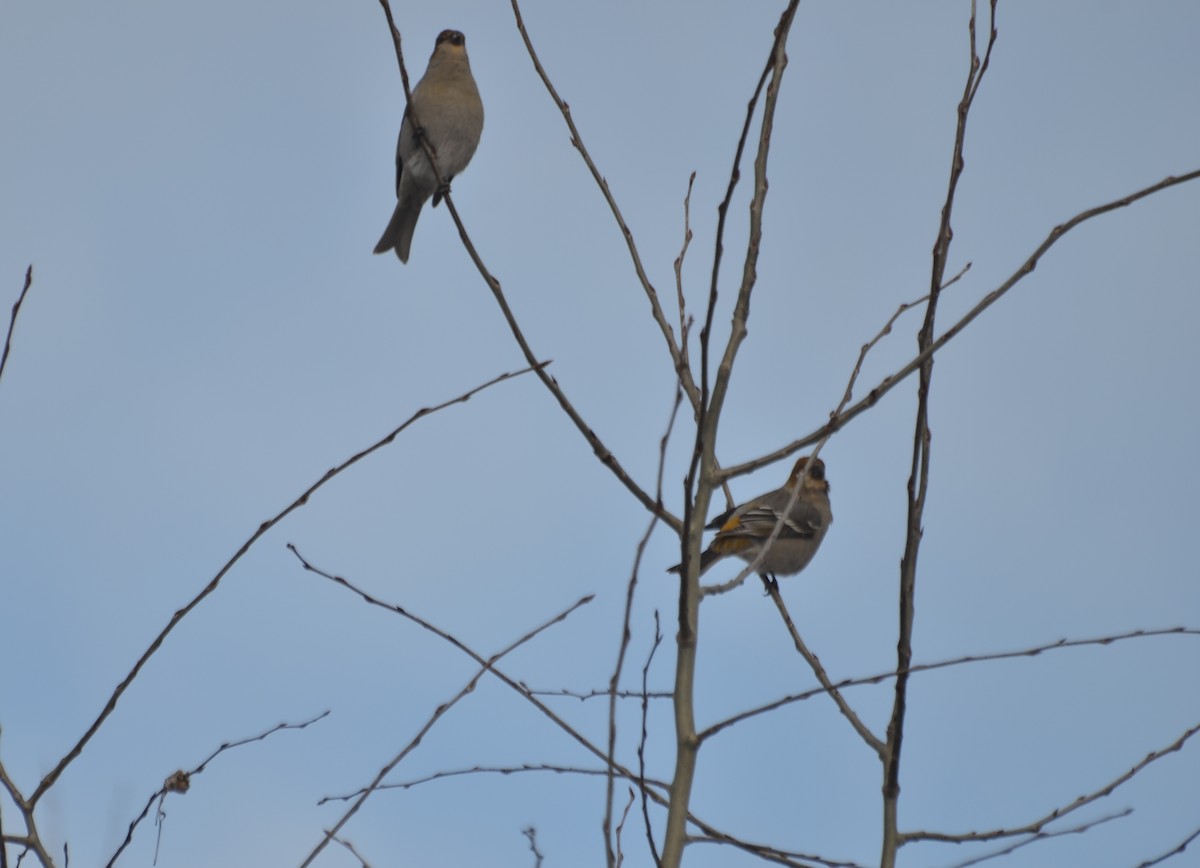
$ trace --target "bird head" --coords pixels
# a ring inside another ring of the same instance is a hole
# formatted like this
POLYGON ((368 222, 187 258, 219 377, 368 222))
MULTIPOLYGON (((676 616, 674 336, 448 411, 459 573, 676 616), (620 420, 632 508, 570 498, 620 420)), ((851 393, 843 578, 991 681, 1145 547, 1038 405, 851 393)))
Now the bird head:
POLYGON ((459 31, 448 29, 441 32, 436 39, 434 55, 453 56, 465 56, 465 35, 459 31))
POLYGON ((798 459, 789 477, 787 485, 790 488, 796 486, 800 479, 804 479, 804 489, 813 491, 828 492, 830 487, 825 475, 825 463, 819 458, 811 458, 807 455, 798 459))

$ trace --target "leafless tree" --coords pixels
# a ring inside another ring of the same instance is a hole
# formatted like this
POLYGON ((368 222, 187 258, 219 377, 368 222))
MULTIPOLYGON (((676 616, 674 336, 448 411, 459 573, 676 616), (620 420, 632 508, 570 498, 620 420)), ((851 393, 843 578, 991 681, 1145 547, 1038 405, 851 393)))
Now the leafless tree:
MULTIPOLYGON (((1145 754, 1068 803, 1039 805, 1002 827, 965 832, 905 829, 900 821, 902 762, 911 678, 922 672, 1166 635, 1195 637, 1198 629, 1137 630, 919 664, 913 661, 914 616, 921 575, 918 567, 933 456, 929 404, 938 352, 1029 275, 1059 240, 1084 223, 1200 177, 1200 170, 1189 170, 1078 213, 1054 227, 1009 275, 948 324, 938 318, 942 296, 970 266, 953 273, 951 256, 956 197, 964 170, 970 117, 997 47, 997 0, 978 11, 973 1, 964 32, 968 58, 950 153, 948 182, 932 247, 929 281, 922 297, 879 312, 879 331, 867 338, 845 378, 844 396, 821 423, 753 460, 723 467, 716 452, 717 436, 751 317, 780 92, 787 84, 787 48, 800 2, 788 2, 766 47, 763 70, 746 108, 711 248, 713 265, 695 337, 682 266, 694 240, 690 224, 691 184, 684 202, 683 241, 675 262, 675 293, 660 293, 648 276, 634 233, 529 36, 518 1, 511 0, 514 21, 534 66, 568 130, 571 140, 624 237, 633 270, 678 383, 653 487, 640 484, 598 434, 525 335, 500 283, 476 248, 450 192, 443 197, 464 245, 525 359, 525 369, 497 377, 436 406, 419 410, 383 437, 331 469, 259 526, 149 643, 78 740, 41 779, 28 786, 14 780, 0 761, 0 782, 6 794, 0 868, 29 857, 45 867, 59 864, 39 830, 40 805, 68 768, 88 748, 150 659, 261 537, 304 505, 331 479, 395 441, 413 424, 514 376, 534 375, 600 461, 647 516, 647 529, 633 555, 612 676, 606 688, 534 689, 511 670, 503 658, 591 601, 590 595, 553 615, 492 655, 303 556, 302 545, 289 545, 301 568, 371 605, 428 631, 472 661, 472 676, 445 702, 431 711, 424 726, 357 791, 325 800, 349 803, 339 821, 313 833, 315 841, 303 865, 312 864, 331 842, 340 844, 363 865, 382 862, 377 854, 363 855, 341 835, 357 809, 380 792, 458 776, 552 772, 602 780, 608 805, 600 824, 606 863, 614 868, 630 860, 677 868, 691 845, 715 843, 778 865, 858 865, 839 855, 797 851, 730 833, 720 818, 700 817, 694 807, 697 775, 708 741, 743 723, 808 699, 833 702, 864 751, 878 761, 881 786, 879 866, 893 868, 904 845, 926 842, 994 845, 1002 849, 977 853, 961 865, 997 858, 1057 836, 1081 833, 1124 816, 1124 812, 1065 819, 1118 789, 1148 767, 1177 753, 1200 729, 1200 723, 1145 754), (753 562, 723 586, 702 586, 699 569, 704 530, 715 495, 733 503, 728 482, 811 449, 814 453, 894 390, 916 388, 904 542, 896 583, 896 653, 894 667, 854 678, 833 678, 805 640, 775 585, 766 590, 792 645, 819 685, 704 725, 697 721, 695 690, 705 607, 757 570, 753 562), (538 711, 544 726, 568 734, 589 764, 456 767, 455 756, 435 775, 400 781, 389 777, 447 711, 487 679, 495 679, 538 711), (637 689, 627 688, 634 608, 646 545, 659 525, 678 536, 682 568, 673 630, 655 628, 637 689), (923 315, 911 359, 865 389, 858 383, 867 357, 911 309, 923 315), (650 731, 649 703, 669 697, 673 710, 675 756, 669 781, 647 775, 644 751, 650 731), (721 285, 726 228, 739 217, 731 208, 744 171, 751 189, 740 281, 730 290, 721 285), (599 742, 553 705, 561 696, 607 700, 607 738, 599 742), (850 687, 890 682, 892 695, 886 731, 874 731, 851 702, 850 687), (665 507, 664 480, 672 438, 691 443, 680 517, 665 507), (641 703, 637 757, 621 755, 618 707, 625 702, 641 703), (674 635, 674 676, 670 691, 651 691, 649 675, 655 655, 671 648, 663 633, 674 635), (718 343, 714 322, 727 314, 733 324, 725 344, 718 343)), ((222 752, 286 729, 303 729, 324 716, 278 725, 253 737, 223 744, 189 771, 175 771, 148 799, 108 864, 116 864, 151 808, 180 793, 222 752)), ((2 377, 18 328, 20 308, 34 284, 31 268, 13 308, 0 367, 2 377)), ((388 0, 379 0, 394 42, 406 97, 411 93, 401 37, 388 0)), ((1200 832, 1195 831, 1143 865, 1159 864, 1183 852, 1200 832)), ((531 826, 524 831, 536 865, 551 864, 531 826)))

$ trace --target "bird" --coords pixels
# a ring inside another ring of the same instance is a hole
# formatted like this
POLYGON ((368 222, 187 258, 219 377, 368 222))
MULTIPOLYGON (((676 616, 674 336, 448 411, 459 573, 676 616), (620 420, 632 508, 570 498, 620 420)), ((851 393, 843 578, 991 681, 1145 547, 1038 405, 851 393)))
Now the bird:
MULTIPOLYGON (((777 587, 777 575, 794 575, 803 570, 815 555, 833 520, 829 496, 830 487, 825 475, 825 464, 821 459, 804 456, 797 460, 786 484, 782 487, 734 507, 713 519, 705 528, 717 530, 717 534, 701 554, 699 567, 701 575, 717 561, 733 554, 751 564, 757 559, 782 519, 778 535, 758 564, 757 571, 768 591, 777 587)), ((667 571, 679 574, 683 564, 676 564, 667 571)))
POLYGON ((393 248, 401 262, 407 263, 416 224, 425 201, 433 195, 433 206, 437 206, 453 178, 467 167, 480 141, 484 118, 484 110, 470 66, 465 46, 465 36, 459 31, 447 29, 439 34, 425 74, 412 91, 411 105, 406 109, 399 133, 396 158, 396 193, 398 201, 392 216, 373 252, 379 254, 393 248), (436 162, 446 186, 441 188, 414 127, 414 113, 436 155, 436 162))

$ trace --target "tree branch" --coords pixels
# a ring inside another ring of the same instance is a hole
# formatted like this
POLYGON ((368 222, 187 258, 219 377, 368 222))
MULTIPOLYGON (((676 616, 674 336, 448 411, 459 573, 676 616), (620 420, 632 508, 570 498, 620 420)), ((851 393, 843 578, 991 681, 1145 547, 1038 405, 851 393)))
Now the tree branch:
MULTIPOLYGON (((770 78, 766 92, 755 166, 755 187, 749 210, 750 231, 741 284, 734 307, 732 330, 711 393, 708 389, 708 349, 716 290, 717 265, 714 274, 705 327, 701 334, 701 395, 695 443, 685 483, 684 535, 681 541, 681 565, 674 702, 677 754, 661 862, 667 868, 679 868, 686 843, 686 826, 699 746, 693 696, 699 624, 700 587, 699 578, 699 549, 717 470, 715 452, 717 430, 737 350, 745 336, 762 230, 761 217, 767 191, 766 170, 777 98, 786 61, 785 47, 799 0, 790 0, 777 25, 769 58, 770 78)), ((721 240, 718 235, 716 257, 719 261, 721 240)), ((741 148, 732 171, 736 177, 741 148)))
POLYGON ((1081 224, 1115 210, 1127 207, 1162 190, 1200 178, 1200 168, 1178 175, 1172 175, 1125 196, 1081 212, 1053 228, 1045 239, 1009 278, 985 296, 966 314, 957 321, 930 345, 894 373, 882 379, 867 395, 817 429, 773 451, 755 459, 725 468, 719 475, 721 479, 730 479, 747 474, 788 457, 832 434, 875 405, 880 399, 921 367, 925 361, 939 351, 980 315, 1035 269, 1045 253, 1067 234, 1081 224))
POLYGON ((701 398, 686 360, 685 351, 681 348, 687 336, 682 333, 678 343, 659 300, 658 294, 645 271, 633 234, 625 220, 606 180, 595 164, 574 122, 569 105, 559 95, 544 68, 530 38, 517 0, 510 0, 516 24, 534 68, 554 103, 562 115, 571 135, 571 144, 576 148, 606 201, 625 240, 636 275, 650 304, 652 315, 662 334, 678 378, 695 410, 701 398))
POLYGON ((328 482, 353 465, 394 441, 396 437, 417 421, 450 406, 468 401, 472 396, 501 382, 544 367, 548 361, 515 372, 505 373, 454 398, 434 406, 420 409, 383 438, 331 469, 276 515, 263 523, 245 541, 202 590, 176 612, 114 690, 100 713, 81 738, 43 779, 29 799, 33 806, 81 752, 115 708, 120 698, 132 683, 148 660, 154 655, 177 625, 208 596, 216 590, 224 577, 255 543, 289 514, 307 504, 309 498, 328 482))
MULTIPOLYGON (((548 628, 563 621, 578 608, 591 602, 592 597, 588 596, 579 600, 549 620, 531 630, 483 662, 480 668, 461 690, 449 701, 438 706, 418 732, 400 752, 381 768, 375 777, 336 823, 329 829, 303 862, 300 868, 307 868, 317 856, 365 802, 379 787, 385 777, 420 744, 423 738, 444 715, 463 698, 473 692, 478 682, 492 667, 497 661, 531 640, 548 628)), ((300 557, 293 546, 288 547, 300 557)))
MULTIPOLYGON (((582 417, 553 377, 549 375, 541 368, 508 303, 499 281, 489 271, 472 242, 450 194, 437 170, 433 150, 423 136, 421 140, 434 166, 439 185, 444 188, 443 199, 459 233, 464 248, 492 293, 521 351, 538 378, 549 391, 591 447, 598 458, 639 501, 649 511, 677 530, 681 525, 680 520, 655 501, 635 482, 582 417)), ((411 115, 411 99, 398 30, 395 25, 388 0, 379 0, 389 23, 411 115)))
POLYGON ((177 771, 168 777, 161 788, 151 795, 142 811, 130 824, 124 840, 106 863, 107 868, 111 868, 131 842, 136 828, 148 814, 155 801, 160 801, 159 813, 161 814, 161 802, 169 792, 185 793, 190 789, 191 778, 203 772, 211 761, 225 751, 251 743, 264 740, 271 735, 282 730, 303 729, 329 715, 330 711, 326 710, 317 716, 297 724, 283 722, 255 736, 224 743, 214 750, 198 765, 190 771, 177 771))
POLYGON ((10 352, 14 330, 19 312, 32 283, 32 265, 28 265, 23 287, 11 311, 11 316, 4 347, 0 360, 0 377, 2 377, 10 352))
MULTIPOLYGON (((1093 645, 1106 646, 1115 642, 1132 639, 1175 635, 1190 636, 1200 636, 1200 629, 1175 627, 1160 629, 1131 631, 1126 633, 1095 638, 1073 640, 1061 639, 1054 642, 1016 651, 969 655, 933 663, 912 665, 907 671, 911 674, 925 672, 967 664, 1035 656, 1047 651, 1093 645)), ((701 739, 707 739, 721 731, 743 721, 793 703, 803 701, 828 692, 827 688, 823 686, 797 694, 790 695, 732 716, 714 724, 700 734, 701 739)), ((845 679, 831 685, 839 690, 854 686, 871 685, 896 677, 895 669, 873 675, 845 679)))
POLYGON ((1055 808, 1038 818, 1021 826, 963 833, 942 833, 927 831, 903 832, 899 837, 899 844, 905 844, 920 841, 933 841, 947 843, 959 843, 991 840, 1038 833, 1047 825, 1101 798, 1106 797, 1154 762, 1182 748, 1200 729, 1200 722, 1187 730, 1170 745, 1150 753, 1127 771, 1096 790, 1078 797, 1067 805, 1055 808))
MULTIPOLYGON (((883 756, 883 823, 881 868, 894 868, 900 841, 897 824, 900 784, 899 780, 907 701, 908 670, 911 665, 918 555, 923 534, 923 514, 927 493, 932 438, 929 423, 929 402, 934 360, 931 353, 921 364, 917 394, 918 402, 914 432, 911 470, 907 486, 908 514, 906 524, 906 543, 900 566, 897 662, 893 705, 883 756)), ((964 167, 963 153, 969 111, 987 68, 997 32, 995 28, 995 0, 991 0, 989 39, 982 61, 977 53, 975 0, 972 0, 969 28, 970 66, 963 97, 959 107, 949 184, 933 249, 929 299, 924 322, 917 339, 920 352, 928 352, 933 344, 937 307, 946 272, 953 233, 951 219, 958 183, 964 167)))

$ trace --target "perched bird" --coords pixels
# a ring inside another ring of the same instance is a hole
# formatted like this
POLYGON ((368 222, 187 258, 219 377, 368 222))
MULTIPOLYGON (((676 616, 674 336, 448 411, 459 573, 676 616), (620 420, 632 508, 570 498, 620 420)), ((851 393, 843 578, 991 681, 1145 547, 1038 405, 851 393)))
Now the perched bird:
MULTIPOLYGON (((820 458, 813 459, 806 475, 810 459, 806 456, 798 459, 785 486, 737 506, 712 520, 706 527, 719 531, 700 557, 700 574, 704 573, 712 564, 726 556, 735 555, 750 563, 756 560, 782 518, 782 525, 776 538, 758 565, 758 572, 767 588, 777 584, 775 576, 796 574, 805 568, 817 551, 833 519, 828 495, 830 488, 825 476, 825 464, 820 458)), ((667 571, 679 573, 682 565, 678 563, 667 571)))
POLYGON ((471 72, 463 33, 453 30, 446 30, 439 34, 425 74, 413 90, 411 110, 406 109, 399 135, 396 160, 396 191, 398 202, 390 221, 374 251, 377 255, 393 248, 402 262, 408 262, 412 238, 423 204, 432 195, 435 208, 443 196, 436 176, 414 128, 413 111, 435 153, 437 164, 446 185, 468 165, 480 140, 484 117, 483 106, 471 72))

